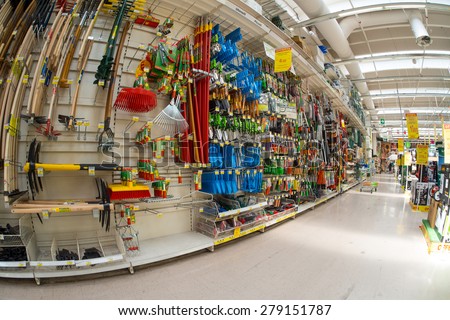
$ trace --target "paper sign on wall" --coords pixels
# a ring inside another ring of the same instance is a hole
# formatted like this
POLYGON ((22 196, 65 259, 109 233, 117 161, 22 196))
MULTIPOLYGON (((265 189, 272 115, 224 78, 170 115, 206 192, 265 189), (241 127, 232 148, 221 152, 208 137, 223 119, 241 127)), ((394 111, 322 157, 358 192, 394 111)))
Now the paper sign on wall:
POLYGON ((419 137, 419 130, 417 114, 415 113, 407 113, 406 115, 406 119, 408 134, 408 138, 411 139, 418 139, 419 137))
POLYGON ((443 124, 443 128, 444 146, 444 163, 448 164, 449 162, 450 164, 450 124, 443 124))
POLYGON ((417 145, 417 158, 416 163, 420 165, 427 165, 428 163, 428 145, 417 145))
POLYGON ((404 139, 400 138, 398 140, 398 148, 397 148, 399 153, 403 153, 404 151, 404 139))
POLYGON ((276 50, 275 53, 275 62, 274 71, 277 72, 282 72, 289 71, 292 65, 292 50, 291 46, 286 48, 281 48, 276 50))

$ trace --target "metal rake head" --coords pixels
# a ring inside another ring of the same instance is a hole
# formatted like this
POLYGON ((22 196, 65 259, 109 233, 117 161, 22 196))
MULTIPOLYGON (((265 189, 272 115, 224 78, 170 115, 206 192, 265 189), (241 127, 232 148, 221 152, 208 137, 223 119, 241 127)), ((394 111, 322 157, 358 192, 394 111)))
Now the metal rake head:
POLYGON ((156 117, 153 122, 153 124, 163 129, 165 133, 172 135, 172 136, 186 131, 189 127, 188 123, 179 110, 177 106, 179 102, 180 98, 178 96, 176 104, 173 98, 169 105, 160 112, 156 117))

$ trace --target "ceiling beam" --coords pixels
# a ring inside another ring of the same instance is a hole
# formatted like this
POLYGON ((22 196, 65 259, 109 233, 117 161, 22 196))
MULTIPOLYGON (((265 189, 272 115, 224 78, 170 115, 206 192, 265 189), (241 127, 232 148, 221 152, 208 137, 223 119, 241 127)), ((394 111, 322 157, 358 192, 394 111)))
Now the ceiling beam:
POLYGON ((357 79, 352 79, 351 81, 355 83, 360 82, 387 82, 408 81, 450 81, 450 76, 442 76, 444 77, 436 76, 388 76, 384 77, 373 78, 357 79))
POLYGON ((374 99, 392 98, 403 97, 450 97, 450 94, 438 93, 390 93, 388 94, 383 94, 365 95, 361 95, 361 98, 368 97, 374 99))
POLYGON ((311 19, 302 22, 296 25, 298 27, 305 27, 314 25, 328 20, 335 19, 358 14, 388 10, 418 9, 425 8, 429 10, 440 11, 448 12, 450 6, 443 4, 435 3, 413 2, 397 2, 393 3, 388 3, 376 5, 363 6, 355 8, 340 11, 327 14, 311 19))
POLYGON ((450 58, 448 54, 442 54, 438 53, 432 54, 422 54, 419 53, 415 54, 396 54, 384 55, 369 57, 356 58, 352 59, 342 60, 337 60, 332 63, 337 66, 350 64, 356 62, 380 61, 393 60, 415 59, 428 58, 445 58, 449 59, 450 58))

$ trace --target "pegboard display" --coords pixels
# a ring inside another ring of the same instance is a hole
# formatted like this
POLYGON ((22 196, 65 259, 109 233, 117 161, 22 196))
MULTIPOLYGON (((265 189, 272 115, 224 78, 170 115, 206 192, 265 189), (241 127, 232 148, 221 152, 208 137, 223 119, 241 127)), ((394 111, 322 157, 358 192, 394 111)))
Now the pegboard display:
POLYGON ((345 123, 360 126, 340 99, 338 93, 327 84, 323 75, 307 62, 302 51, 284 34, 264 18, 239 1, 179 1, 176 6, 170 1, 121 0, 35 1, 7 2, 0 7, 0 21, 11 36, 1 38, 5 49, 0 54, 9 58, 0 61, 0 87, 3 128, 2 134, 3 194, 0 215, 6 219, 29 219, 32 236, 22 247, 29 248, 24 265, 0 264, 0 275, 13 274, 36 278, 88 274, 135 266, 170 258, 223 243, 294 216, 305 201, 314 201, 340 191, 345 179, 348 142, 345 123), (273 63, 261 50, 264 41, 275 47, 293 46, 293 72, 275 72, 273 63), (249 13, 245 19, 236 15, 236 7, 249 13), (199 226, 199 221, 208 221, 208 233, 199 226), (14 30, 8 27, 8 19, 21 27, 14 30), (217 232, 219 228, 226 237, 220 238, 217 232))

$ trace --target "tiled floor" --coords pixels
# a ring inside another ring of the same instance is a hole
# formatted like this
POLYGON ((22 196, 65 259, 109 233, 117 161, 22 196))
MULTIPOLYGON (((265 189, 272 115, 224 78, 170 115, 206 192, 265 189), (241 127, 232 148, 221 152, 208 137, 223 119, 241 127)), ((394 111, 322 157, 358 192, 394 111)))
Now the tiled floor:
POLYGON ((56 283, 43 282, 41 286, 36 286, 32 280, 18 281, 0 279, 0 298, 17 299, 266 299, 450 299, 450 256, 429 256, 419 226, 426 213, 412 213, 406 198, 388 174, 375 177, 380 183, 378 193, 362 193, 356 188, 296 218, 271 230, 216 249, 214 253, 204 252, 165 264, 139 270, 134 275, 124 274, 90 280, 56 283))

